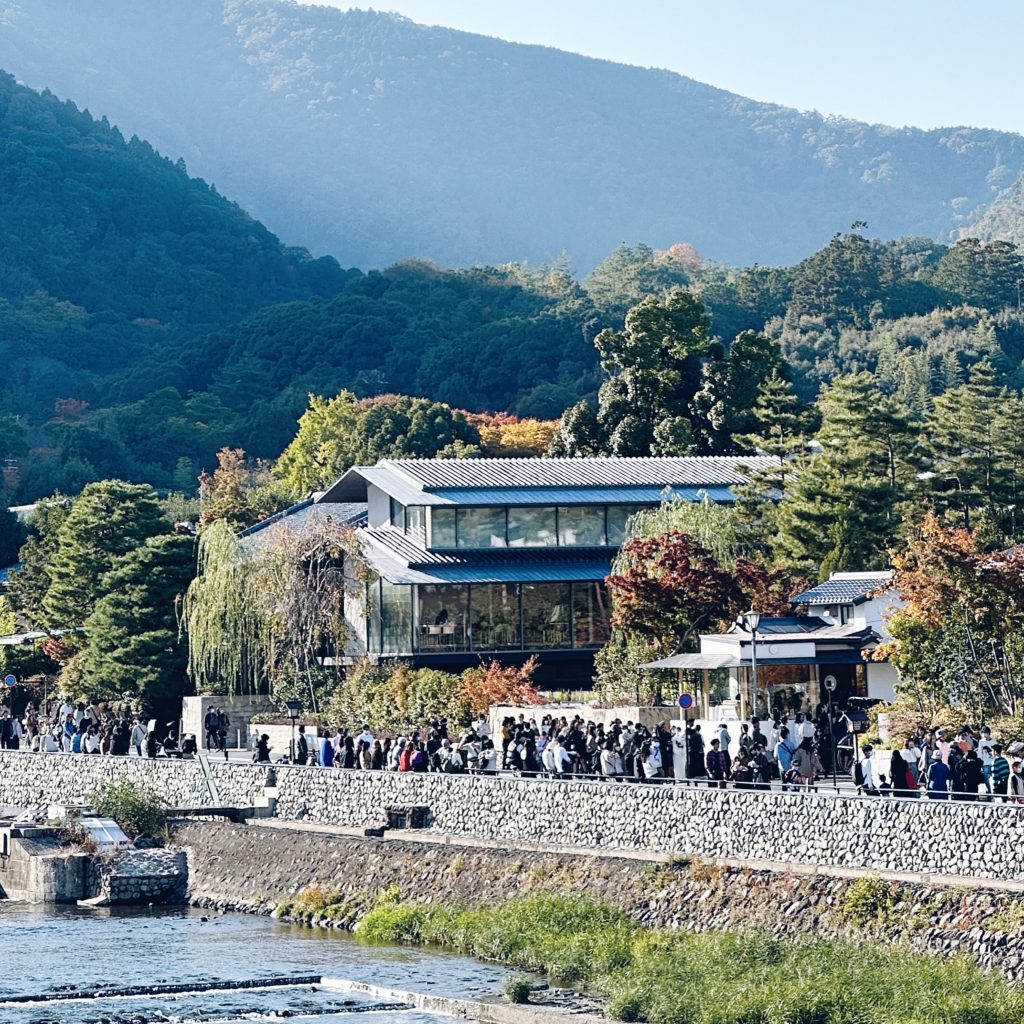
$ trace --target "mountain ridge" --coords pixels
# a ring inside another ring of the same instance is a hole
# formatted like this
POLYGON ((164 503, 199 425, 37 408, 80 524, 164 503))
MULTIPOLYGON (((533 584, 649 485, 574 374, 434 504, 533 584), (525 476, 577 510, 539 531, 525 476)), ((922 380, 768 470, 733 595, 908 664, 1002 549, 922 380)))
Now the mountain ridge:
POLYGON ((859 219, 884 238, 916 233, 948 241, 1024 172, 1024 137, 992 129, 881 126, 749 99, 673 71, 636 66, 414 22, 398 14, 306 6, 274 0, 189 0, 173 5, 61 0, 0 0, 0 62, 32 86, 46 86, 150 141, 229 194, 282 237, 357 265, 373 268, 416 254, 444 265, 550 260, 566 250, 584 271, 625 240, 641 238, 660 248, 686 240, 708 257, 735 264, 795 262, 859 219), (183 66, 193 84, 182 86, 183 66))

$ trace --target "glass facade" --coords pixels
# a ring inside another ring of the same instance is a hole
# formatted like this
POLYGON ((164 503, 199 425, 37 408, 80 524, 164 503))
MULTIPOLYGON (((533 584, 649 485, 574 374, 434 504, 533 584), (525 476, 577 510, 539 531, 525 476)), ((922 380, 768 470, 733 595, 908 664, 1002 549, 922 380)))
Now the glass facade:
POLYGON ((429 547, 441 549, 456 547, 456 510, 451 507, 439 507, 435 506, 430 508, 430 530, 429 547))
POLYGON ((627 522, 630 516, 636 513, 641 507, 634 505, 607 505, 606 510, 606 525, 607 541, 609 545, 619 547, 624 541, 627 522))
POLYGON ((605 506, 568 506, 557 508, 558 534, 558 543, 562 546, 586 546, 593 547, 605 545, 605 506))
POLYGON ((610 600, 604 584, 599 582, 578 582, 572 584, 573 630, 575 648, 584 648, 599 647, 606 643, 610 634, 610 600))
POLYGON ((382 654, 396 654, 409 650, 412 633, 412 598, 411 587, 393 584, 382 578, 380 582, 380 609, 382 654))
POLYGON ((404 532, 406 527, 405 518, 405 506, 403 505, 394 498, 389 498, 389 521, 391 526, 400 531, 404 532))
MULTIPOLYGON (((576 506, 496 506, 445 508, 433 507, 430 511, 430 533, 428 546, 433 549, 467 548, 576 546, 589 547, 619 546, 623 543, 626 524, 629 517, 649 505, 608 505, 596 504, 576 506)), ((409 506, 405 513, 409 532, 423 530, 422 507, 409 506)))
POLYGON ((380 578, 367 586, 367 650, 373 654, 441 653, 584 649, 600 647, 609 637, 609 599, 603 582, 496 584, 396 585, 380 578))
POLYGON ((525 649, 566 649, 571 647, 570 635, 571 617, 571 583, 539 583, 535 584, 523 584, 521 589, 524 642, 525 649))
POLYGON ((462 507, 457 510, 457 546, 461 548, 472 548, 506 547, 506 509, 502 507, 462 507))
POLYGON ((411 505, 406 507, 406 530, 407 534, 421 544, 425 544, 426 540, 426 519, 424 506, 419 506, 411 505))
POLYGON ((521 631, 518 584, 484 584, 471 586, 472 645, 476 650, 504 650, 521 648, 521 631))
POLYGON ((469 650, 469 585, 420 585, 404 588, 415 594, 416 617, 414 635, 415 649, 421 653, 469 650))
POLYGON ((513 507, 508 509, 507 533, 508 547, 535 547, 552 546, 556 544, 557 532, 555 507, 513 507))

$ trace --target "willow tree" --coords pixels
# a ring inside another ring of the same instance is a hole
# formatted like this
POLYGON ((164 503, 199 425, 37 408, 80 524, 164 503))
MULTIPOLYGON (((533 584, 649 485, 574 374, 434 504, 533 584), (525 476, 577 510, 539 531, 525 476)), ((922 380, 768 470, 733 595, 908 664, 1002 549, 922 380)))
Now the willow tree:
POLYGON ((198 688, 225 687, 228 693, 269 691, 281 697, 291 694, 298 683, 308 692, 313 709, 318 710, 317 683, 325 656, 340 654, 347 639, 344 606, 346 592, 360 593, 367 573, 354 532, 322 516, 298 531, 279 523, 250 538, 238 538, 226 522, 215 522, 203 532, 199 546, 199 572, 188 591, 183 608, 183 626, 189 640, 189 671, 198 688))

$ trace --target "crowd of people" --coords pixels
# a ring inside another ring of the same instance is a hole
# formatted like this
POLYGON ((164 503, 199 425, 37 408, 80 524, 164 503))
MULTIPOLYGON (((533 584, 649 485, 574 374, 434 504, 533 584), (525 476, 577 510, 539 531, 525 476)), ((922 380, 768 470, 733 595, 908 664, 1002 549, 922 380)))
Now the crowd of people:
MULTIPOLYGON (((852 724, 846 714, 819 709, 815 715, 796 711, 792 719, 779 712, 766 722, 715 722, 707 736, 699 723, 657 723, 653 728, 617 719, 606 725, 577 716, 505 717, 494 735, 487 717, 478 715, 467 727, 454 728, 443 718, 400 736, 375 732, 365 723, 360 730, 318 730, 310 736, 300 724, 294 749, 278 759, 325 768, 405 772, 494 773, 501 771, 526 777, 585 778, 652 783, 685 779, 710 786, 805 791, 836 771, 863 795, 968 800, 990 799, 1024 804, 1024 743, 1000 744, 988 726, 920 729, 892 750, 876 752, 866 743, 856 755, 852 724), (849 764, 836 765, 839 751, 849 754, 849 764)), ((199 750, 195 735, 185 735, 179 744, 173 723, 159 735, 138 718, 89 700, 75 704, 66 700, 45 714, 31 702, 20 715, 0 706, 0 748, 92 755, 193 758, 199 750)), ((229 720, 224 708, 211 708, 204 718, 204 746, 227 757, 229 720)), ((270 763, 273 753, 268 733, 257 736, 251 759, 270 763)))
MULTIPOLYGON (((823 743, 813 720, 798 713, 794 721, 773 720, 765 730, 756 719, 750 723, 720 723, 708 741, 697 723, 682 726, 663 721, 652 727, 617 719, 606 726, 580 717, 505 718, 494 736, 487 718, 479 716, 466 728, 455 730, 443 719, 403 736, 377 734, 366 724, 358 732, 342 728, 311 738, 300 725, 295 750, 295 763, 326 768, 424 772, 434 771, 480 773, 509 772, 528 777, 594 777, 620 781, 656 782, 677 779, 705 780, 710 785, 768 788, 778 778, 784 787, 808 786, 823 774, 821 755, 823 743)), ((268 734, 258 737, 252 759, 260 763, 273 760, 268 734)))
MULTIPOLYGON (((8 706, 0 707, 0 749, 25 750, 33 752, 120 756, 193 758, 198 751, 195 735, 185 735, 179 743, 174 722, 161 732, 143 723, 137 715, 111 709, 92 700, 76 703, 64 700, 47 712, 30 702, 21 714, 14 714, 8 706)), ((226 736, 227 720, 224 716, 223 734, 218 734, 217 748, 227 758, 226 736)))
POLYGON ((887 774, 880 770, 872 748, 864 745, 855 772, 855 780, 861 792, 870 795, 918 796, 923 792, 931 799, 976 801, 986 799, 1024 804, 1024 744, 1014 743, 1005 746, 996 740, 988 726, 975 729, 965 724, 956 732, 939 728, 928 730, 922 728, 889 753, 887 774))

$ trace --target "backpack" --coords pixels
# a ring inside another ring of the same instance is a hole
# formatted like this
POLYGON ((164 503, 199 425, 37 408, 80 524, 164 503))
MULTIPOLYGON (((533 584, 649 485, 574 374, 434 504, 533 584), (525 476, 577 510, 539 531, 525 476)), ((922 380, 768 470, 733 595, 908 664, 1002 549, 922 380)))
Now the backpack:
POLYGON ((859 787, 863 786, 865 781, 862 763, 858 761, 854 763, 853 774, 853 778, 855 785, 859 787))

